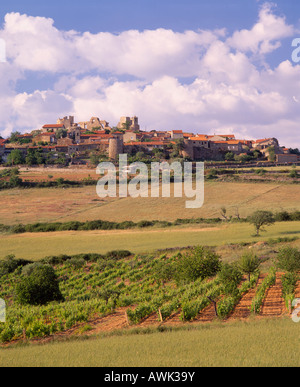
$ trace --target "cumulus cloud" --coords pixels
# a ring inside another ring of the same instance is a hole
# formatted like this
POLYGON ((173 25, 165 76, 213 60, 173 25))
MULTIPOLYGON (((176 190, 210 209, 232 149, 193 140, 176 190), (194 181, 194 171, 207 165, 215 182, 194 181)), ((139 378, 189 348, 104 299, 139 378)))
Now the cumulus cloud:
POLYGON ((180 33, 164 29, 139 31, 133 30, 115 34, 104 32, 93 34, 89 32, 63 31, 56 29, 52 19, 11 13, 6 15, 0 37, 7 42, 7 63, 0 63, 0 133, 7 136, 11 130, 27 131, 38 128, 45 123, 54 123, 59 116, 71 114, 80 122, 96 115, 116 126, 120 116, 138 115, 142 129, 182 129, 188 131, 207 133, 233 132, 238 136, 245 138, 276 136, 286 145, 294 146, 299 139, 297 124, 300 118, 298 102, 300 98, 300 66, 285 60, 276 67, 258 67, 255 57, 262 56, 267 60, 267 54, 277 49, 283 40, 295 33, 294 27, 288 24, 283 16, 277 16, 272 6, 267 2, 260 9, 257 20, 251 29, 236 31, 229 37, 225 29, 188 31, 180 33), (51 76, 54 81, 52 86, 44 90, 37 85, 34 91, 23 90, 18 92, 16 86, 20 80, 26 80, 30 74, 39 74, 43 77, 51 76))
POLYGON ((255 54, 267 54, 277 49, 281 44, 280 40, 292 36, 295 32, 295 28, 292 26, 286 23, 285 17, 281 16, 276 16, 273 12, 274 3, 265 3, 262 7, 259 13, 259 18, 256 24, 249 30, 243 29, 243 30, 234 32, 233 36, 227 39, 227 44, 236 49, 243 52, 249 51, 255 54))

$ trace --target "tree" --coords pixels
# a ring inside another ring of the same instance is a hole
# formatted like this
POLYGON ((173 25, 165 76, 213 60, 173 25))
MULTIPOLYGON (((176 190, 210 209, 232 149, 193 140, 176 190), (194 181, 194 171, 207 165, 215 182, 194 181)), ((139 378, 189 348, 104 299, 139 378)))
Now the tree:
POLYGON ((93 166, 97 166, 99 164, 100 160, 100 155, 94 152, 93 151, 90 155, 90 162, 93 166))
POLYGON ((220 256, 218 255, 210 249, 202 246, 197 246, 190 252, 185 255, 181 256, 178 261, 175 268, 178 282, 193 282, 199 278, 204 279, 213 276, 220 270, 221 266, 220 256))
POLYGON ((220 211, 222 217, 227 221, 228 221, 228 218, 226 214, 227 214, 227 211, 225 207, 222 207, 220 211))
POLYGON ((18 135, 19 137, 21 134, 20 132, 16 131, 14 132, 12 132, 8 140, 11 143, 17 143, 19 139, 18 135))
POLYGON ((22 184, 23 182, 21 178, 16 175, 12 174, 10 177, 9 182, 11 187, 18 187, 22 186, 22 184))
POLYGON ((241 271, 247 275, 248 275, 248 279, 250 283, 251 275, 251 274, 255 273, 258 269, 261 263, 261 262, 257 256, 251 252, 245 252, 241 257, 238 263, 238 266, 241 271))
POLYGON ((234 160, 234 156, 233 152, 227 152, 225 155, 225 160, 228 161, 232 161, 234 160))
POLYGON ((43 164, 45 161, 45 159, 43 155, 42 150, 38 149, 35 152, 36 163, 39 164, 43 164))
POLYGON ((21 151, 17 149, 13 149, 9 155, 8 155, 7 159, 7 163, 11 165, 14 165, 23 164, 24 160, 23 156, 21 151))
POLYGON ((27 270, 27 275, 25 274, 22 278, 20 282, 17 286, 16 291, 17 300, 20 304, 39 305, 43 305, 49 302, 54 301, 59 301, 64 300, 59 288, 59 283, 54 269, 49 265, 37 264, 33 264, 31 270, 27 270))
POLYGON ((275 149, 274 146, 270 146, 270 148, 269 146, 267 150, 268 152, 268 159, 270 162, 274 162, 276 159, 275 149))
POLYGON ((28 151, 25 159, 25 163, 30 166, 36 164, 36 159, 33 149, 28 149, 28 151))
POLYGON ((249 219, 249 222, 255 226, 256 234, 258 237, 260 232, 261 231, 265 231, 262 226, 266 226, 271 225, 275 223, 275 220, 273 215, 271 211, 258 210, 251 215, 249 219))
POLYGON ((61 128, 57 130, 56 134, 56 138, 58 139, 65 138, 67 137, 67 133, 68 133, 67 129, 63 128, 61 128))

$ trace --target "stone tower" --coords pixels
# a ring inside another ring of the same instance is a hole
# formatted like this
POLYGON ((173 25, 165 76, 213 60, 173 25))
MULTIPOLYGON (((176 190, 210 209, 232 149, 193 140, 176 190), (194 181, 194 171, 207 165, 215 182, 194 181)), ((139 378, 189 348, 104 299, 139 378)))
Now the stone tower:
POLYGON ((111 138, 109 141, 109 159, 114 160, 112 161, 117 161, 118 159, 119 154, 122 154, 123 152, 123 140, 119 138, 115 137, 117 138, 111 138))
POLYGON ((182 151, 182 156, 185 157, 190 158, 188 159, 194 160, 194 155, 193 142, 187 139, 184 139, 184 149, 182 151))

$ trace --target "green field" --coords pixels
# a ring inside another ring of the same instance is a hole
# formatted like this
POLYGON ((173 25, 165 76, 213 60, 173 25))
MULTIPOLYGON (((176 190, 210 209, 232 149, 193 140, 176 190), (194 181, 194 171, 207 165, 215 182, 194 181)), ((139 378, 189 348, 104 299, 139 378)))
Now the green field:
POLYGON ((81 367, 203 367, 251 367, 255 366, 262 367, 300 367, 299 326, 289 318, 279 319, 256 320, 245 322, 206 324, 190 330, 182 330, 160 333, 103 337, 44 345, 34 345, 1 350, 1 366, 5 367, 56 366, 81 367))
POLYGON ((136 253, 150 252, 161 249, 199 245, 218 246, 233 243, 260 241, 271 238, 300 236, 300 222, 295 221, 293 222, 280 222, 267 228, 265 233, 260 237, 253 236, 254 232, 254 227, 246 223, 226 224, 219 226, 202 228, 199 225, 180 227, 179 226, 168 228, 145 230, 134 230, 90 231, 74 231, 39 233, 29 233, 18 235, 0 235, 0 257, 2 258, 13 253, 16 257, 37 260, 49 255, 91 253, 104 253, 111 250, 126 249, 136 253))

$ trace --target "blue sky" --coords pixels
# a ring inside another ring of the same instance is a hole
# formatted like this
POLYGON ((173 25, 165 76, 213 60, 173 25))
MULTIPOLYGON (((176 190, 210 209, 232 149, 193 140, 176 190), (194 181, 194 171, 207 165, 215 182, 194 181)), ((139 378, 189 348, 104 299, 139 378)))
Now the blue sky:
MULTIPOLYGON (((101 31, 118 32, 130 29, 142 30, 147 29, 168 28, 181 32, 186 30, 223 28, 225 26, 230 31, 243 28, 250 28, 257 18, 257 9, 260 2, 256 0, 151 0, 87 0, 83 2, 79 0, 54 0, 50 2, 46 0, 3 0, 0 5, 0 13, 4 15, 9 12, 17 12, 35 16, 43 16, 53 18, 55 22, 55 26, 60 29, 75 29, 82 32, 86 31, 97 32, 101 31)), ((300 12, 300 2, 296 0, 276 0, 278 12, 285 15, 289 23, 299 24, 300 12)))
POLYGON ((0 80, 3 86, 0 96, 3 100, 0 118, 0 133, 7 134, 12 130, 29 131, 49 121, 55 122, 58 116, 72 114, 80 121, 95 115, 115 125, 121 115, 138 115, 142 129, 170 129, 174 127, 196 132, 220 132, 228 129, 240 137, 266 137, 273 134, 288 146, 300 142, 297 126, 300 96, 299 77, 300 73, 299 66, 291 61, 292 39, 300 36, 300 2, 296 0, 277 0, 273 2, 252 0, 213 0, 209 1, 193 0, 89 0, 83 1, 5 0, 0 3, 0 37, 7 42, 7 64, 0 64, 0 80))

